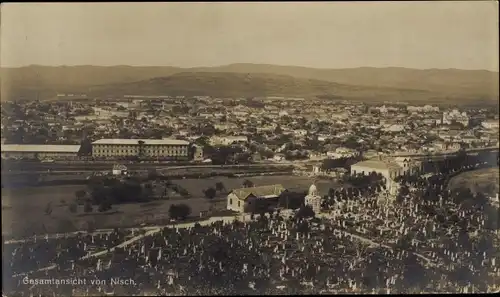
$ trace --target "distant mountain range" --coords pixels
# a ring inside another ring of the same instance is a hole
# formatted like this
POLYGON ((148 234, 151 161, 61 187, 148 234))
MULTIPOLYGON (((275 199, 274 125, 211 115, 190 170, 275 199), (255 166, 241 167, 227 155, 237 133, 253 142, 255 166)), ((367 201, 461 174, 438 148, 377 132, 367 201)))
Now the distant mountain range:
POLYGON ((499 73, 481 70, 436 69, 422 70, 392 67, 383 68, 321 69, 303 67, 256 64, 232 64, 227 66, 190 68, 114 66, 110 67, 92 66, 62 66, 58 67, 34 66, 1 69, 1 81, 2 101, 26 98, 52 99, 57 93, 72 92, 84 92, 92 96, 153 95, 201 95, 227 97, 280 96, 303 97, 322 96, 356 100, 372 100, 415 102, 486 102, 498 104, 499 88, 499 73))

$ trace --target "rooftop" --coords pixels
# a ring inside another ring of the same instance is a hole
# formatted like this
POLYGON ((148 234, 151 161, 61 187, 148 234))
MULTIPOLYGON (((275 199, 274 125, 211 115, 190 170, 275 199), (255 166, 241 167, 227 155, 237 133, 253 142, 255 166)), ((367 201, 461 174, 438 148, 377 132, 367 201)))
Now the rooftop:
POLYGON ((189 145, 188 141, 173 139, 101 139, 96 141, 95 141, 91 144, 112 145, 138 145, 139 141, 143 141, 145 145, 189 145))
POLYGON ((243 199, 244 200, 248 198, 251 195, 258 197, 269 198, 275 197, 280 195, 286 189, 280 184, 276 184, 274 185, 269 185, 257 187, 235 189, 230 193, 234 193, 239 199, 243 199))
POLYGON ((378 170, 397 169, 401 169, 401 166, 396 163, 380 160, 365 160, 367 161, 362 161, 352 165, 353 166, 359 166, 367 168, 380 169, 378 170))
POLYGON ((65 153, 78 153, 79 149, 80 149, 80 145, 43 145, 21 144, 2 144, 1 149, 2 152, 35 152, 33 153, 40 152, 51 152, 56 153, 54 152, 65 153))

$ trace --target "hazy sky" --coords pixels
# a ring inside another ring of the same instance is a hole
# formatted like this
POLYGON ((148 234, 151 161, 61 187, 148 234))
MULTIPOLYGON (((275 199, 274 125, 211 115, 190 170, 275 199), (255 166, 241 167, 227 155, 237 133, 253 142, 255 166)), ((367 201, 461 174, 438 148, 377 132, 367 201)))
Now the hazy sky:
POLYGON ((379 67, 396 66, 416 68, 446 68, 498 70, 499 56, 498 25, 498 5, 497 1, 471 2, 382 2, 252 3, 93 3, 2 4, 1 9, 1 66, 16 67, 32 64, 49 65, 153 65, 191 67, 223 65, 233 63, 259 63, 306 66, 324 68, 379 67))

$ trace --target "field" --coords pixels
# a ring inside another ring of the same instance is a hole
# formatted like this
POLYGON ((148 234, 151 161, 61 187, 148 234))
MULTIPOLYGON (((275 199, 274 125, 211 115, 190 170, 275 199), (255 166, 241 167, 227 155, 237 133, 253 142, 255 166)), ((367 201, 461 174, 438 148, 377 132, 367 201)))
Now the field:
MULTIPOLYGON (((34 187, 30 188, 2 189, 2 235, 23 236, 37 234, 71 231, 75 229, 82 230, 86 229, 86 225, 90 222, 98 228, 109 228, 123 226, 136 226, 144 222, 151 223, 162 221, 168 218, 168 210, 171 204, 184 202, 192 208, 192 215, 199 215, 200 211, 209 210, 209 203, 201 191, 209 187, 214 187, 216 182, 222 182, 228 191, 241 187, 245 179, 251 180, 257 186, 279 183, 291 190, 306 190, 313 182, 312 178, 293 176, 257 176, 259 177, 237 178, 217 177, 201 179, 185 179, 173 181, 186 189, 191 194, 192 198, 181 200, 172 200, 158 201, 141 204, 132 204, 114 205, 113 210, 108 213, 102 213, 94 212, 90 214, 84 214, 81 205, 76 214, 70 213, 67 205, 62 204, 61 200, 68 202, 74 200, 76 190, 87 188, 82 185, 34 187), (52 215, 46 215, 44 210, 50 201, 53 207, 52 215)), ((317 181, 317 187, 322 195, 326 194, 329 188, 339 185, 332 181, 317 181)), ((216 200, 216 208, 222 210, 225 206, 224 195, 220 195, 216 200)))
POLYGON ((463 173, 451 179, 449 184, 449 188, 452 189, 462 187, 470 188, 473 193, 480 192, 491 195, 493 195, 499 192, 500 174, 499 167, 495 168, 483 169, 463 173))

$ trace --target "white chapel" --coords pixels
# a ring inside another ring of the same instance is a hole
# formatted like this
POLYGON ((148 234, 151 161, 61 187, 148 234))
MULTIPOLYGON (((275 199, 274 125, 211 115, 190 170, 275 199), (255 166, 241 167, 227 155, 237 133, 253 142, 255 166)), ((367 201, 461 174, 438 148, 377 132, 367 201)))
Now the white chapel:
POLYGON ((308 193, 308 194, 305 198, 305 205, 308 205, 312 207, 313 211, 317 214, 321 211, 321 205, 322 199, 318 192, 316 185, 313 183, 310 187, 308 193))

